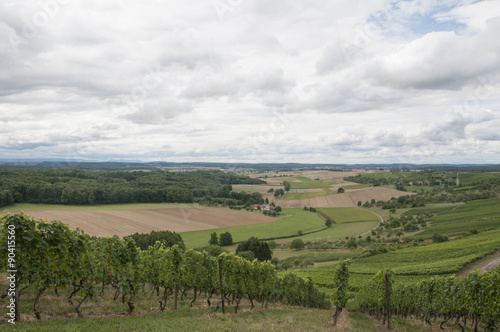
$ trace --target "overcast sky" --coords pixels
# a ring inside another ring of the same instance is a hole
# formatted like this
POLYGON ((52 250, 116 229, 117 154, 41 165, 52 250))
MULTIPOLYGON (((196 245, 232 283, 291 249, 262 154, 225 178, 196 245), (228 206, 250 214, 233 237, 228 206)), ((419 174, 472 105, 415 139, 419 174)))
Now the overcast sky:
POLYGON ((28 159, 178 161, 349 163, 500 163, 500 1, 446 1, 236 0, 144 1, 46 0, 34 1, 0 0, 0 159, 28 159))

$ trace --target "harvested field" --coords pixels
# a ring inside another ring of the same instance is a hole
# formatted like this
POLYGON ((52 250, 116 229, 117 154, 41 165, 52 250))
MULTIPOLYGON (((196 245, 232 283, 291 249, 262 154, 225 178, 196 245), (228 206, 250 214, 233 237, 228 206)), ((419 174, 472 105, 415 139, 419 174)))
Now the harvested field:
POLYGON ((311 179, 314 179, 319 178, 320 180, 324 180, 324 182, 342 182, 344 177, 354 176, 359 174, 362 173, 366 173, 366 171, 360 171, 362 170, 358 171, 343 172, 339 171, 305 171, 301 173, 301 176, 307 177, 311 179))
POLYGON ((336 194, 319 197, 309 199, 293 200, 280 200, 275 202, 276 205, 280 205, 281 207, 292 208, 303 208, 304 206, 311 207, 351 207, 355 206, 353 202, 347 193, 341 194, 336 194))
POLYGON ((414 195, 415 193, 404 192, 394 189, 382 187, 370 187, 368 188, 358 189, 346 190, 346 192, 352 199, 352 201, 356 202, 360 201, 363 203, 375 199, 375 201, 384 200, 384 201, 389 200, 393 197, 397 198, 401 196, 408 195, 414 195))
POLYGON ((258 213, 217 208, 194 207, 174 208, 138 210, 104 211, 81 211, 59 210, 35 211, 26 211, 26 214, 32 215, 36 219, 60 220, 72 229, 79 227, 91 236, 110 236, 115 235, 124 236, 136 233, 148 233, 152 231, 168 230, 178 232, 212 229, 228 227, 267 223, 275 221, 277 218, 268 217, 258 213))
POLYGON ((292 189, 288 192, 293 193, 298 193, 315 192, 321 192, 325 191, 321 188, 312 188, 310 189, 292 189))

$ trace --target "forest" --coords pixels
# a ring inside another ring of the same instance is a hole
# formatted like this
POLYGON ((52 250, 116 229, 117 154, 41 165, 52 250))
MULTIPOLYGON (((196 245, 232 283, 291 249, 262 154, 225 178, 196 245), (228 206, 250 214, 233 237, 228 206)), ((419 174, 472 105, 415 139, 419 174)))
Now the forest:
POLYGON ((125 171, 103 172, 89 171, 74 169, 46 169, 42 170, 6 170, 0 171, 0 207, 16 203, 28 203, 82 205, 132 203, 190 203, 194 202, 210 204, 214 200, 218 203, 225 203, 229 205, 241 205, 262 203, 261 195, 255 195, 251 193, 238 193, 232 192, 232 184, 258 184, 266 182, 258 179, 253 179, 242 175, 230 174, 220 171, 169 172, 163 171, 125 171))

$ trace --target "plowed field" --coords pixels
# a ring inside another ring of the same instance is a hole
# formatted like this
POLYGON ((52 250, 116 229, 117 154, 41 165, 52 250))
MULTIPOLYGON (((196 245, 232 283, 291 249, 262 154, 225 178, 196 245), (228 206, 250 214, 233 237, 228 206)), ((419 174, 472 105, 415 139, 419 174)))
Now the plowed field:
POLYGON ((268 223, 277 219, 258 213, 217 208, 202 208, 190 207, 188 208, 175 208, 136 210, 106 211, 72 211, 68 210, 38 211, 25 211, 25 213, 31 215, 36 219, 60 220, 72 229, 79 227, 91 236, 110 236, 115 235, 124 236, 136 233, 148 233, 152 231, 168 230, 178 232, 212 229, 226 227, 268 223))
POLYGON ((401 196, 408 195, 414 195, 414 193, 400 191, 395 189, 388 188, 382 187, 369 187, 369 188, 346 190, 347 194, 349 194, 353 201, 357 203, 360 200, 363 204, 367 201, 370 202, 373 198, 375 201, 384 200, 384 201, 389 200, 393 197, 397 198, 401 196))

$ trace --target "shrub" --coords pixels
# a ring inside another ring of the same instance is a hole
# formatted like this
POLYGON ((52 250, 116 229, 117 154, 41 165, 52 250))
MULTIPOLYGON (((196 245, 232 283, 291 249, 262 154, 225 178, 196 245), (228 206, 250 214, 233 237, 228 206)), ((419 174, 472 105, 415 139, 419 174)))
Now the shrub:
POLYGON ((291 249, 295 249, 299 250, 304 249, 305 245, 302 239, 295 239, 291 242, 290 247, 291 249))

